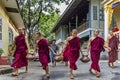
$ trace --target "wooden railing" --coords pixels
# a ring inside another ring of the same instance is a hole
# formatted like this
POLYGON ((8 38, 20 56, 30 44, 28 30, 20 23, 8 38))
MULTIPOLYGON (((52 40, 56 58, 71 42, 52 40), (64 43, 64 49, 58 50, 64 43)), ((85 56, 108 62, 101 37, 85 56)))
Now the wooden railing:
POLYGON ((78 28, 77 26, 78 33, 79 33, 89 28, 88 23, 89 22, 86 22, 82 23, 78 28))
MULTIPOLYGON (((79 33, 89 28, 88 23, 89 22, 84 22, 80 24, 81 25, 77 27, 78 33, 79 33)), ((69 34, 66 34, 64 39, 66 39, 67 38, 69 34)))

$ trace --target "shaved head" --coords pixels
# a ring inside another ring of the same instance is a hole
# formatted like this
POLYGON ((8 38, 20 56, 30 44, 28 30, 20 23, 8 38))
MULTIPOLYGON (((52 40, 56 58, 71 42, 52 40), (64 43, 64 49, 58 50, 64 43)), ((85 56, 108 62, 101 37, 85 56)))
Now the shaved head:
POLYGON ((72 32, 77 33, 78 33, 77 29, 73 29, 72 32))
POLYGON ((99 35, 99 30, 97 29, 94 30, 94 35, 97 36, 99 35))
POLYGON ((78 32, 77 29, 73 29, 72 32, 72 36, 77 36, 78 32))

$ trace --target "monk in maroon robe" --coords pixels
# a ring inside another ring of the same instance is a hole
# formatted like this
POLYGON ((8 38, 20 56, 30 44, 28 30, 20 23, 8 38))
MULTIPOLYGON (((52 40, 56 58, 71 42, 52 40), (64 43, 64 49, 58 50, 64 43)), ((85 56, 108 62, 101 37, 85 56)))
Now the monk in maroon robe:
POLYGON ((108 37, 108 45, 111 49, 112 50, 108 52, 110 53, 107 55, 109 55, 109 59, 108 64, 110 67, 114 68, 114 63, 117 59, 118 50, 119 38, 116 37, 116 35, 114 35, 112 31, 110 31, 110 35, 108 37), (112 63, 112 67, 111 65, 112 63))
POLYGON ((78 69, 77 68, 76 63, 79 57, 80 47, 80 39, 81 38, 77 37, 77 31, 78 30, 74 29, 72 31, 72 35, 73 36, 69 37, 68 41, 69 47, 69 53, 68 57, 70 64, 70 78, 73 79, 74 78, 73 71, 74 70, 78 69))
POLYGON ((47 40, 46 39, 41 37, 41 33, 37 32, 39 33, 36 33, 36 37, 38 40, 37 46, 38 48, 39 60, 42 65, 42 66, 46 73, 45 75, 48 79, 49 77, 49 71, 48 64, 50 61, 49 52, 49 48, 55 55, 55 53, 49 45, 47 40))
POLYGON ((14 54, 14 60, 11 66, 14 67, 15 71, 12 75, 14 76, 18 76, 18 69, 22 67, 26 66, 26 71, 27 73, 27 68, 28 64, 27 57, 26 59, 28 48, 28 43, 25 36, 23 32, 24 30, 21 28, 19 28, 18 33, 19 31, 19 35, 15 38, 15 42, 14 43, 16 47, 16 50, 14 54))
MULTIPOLYGON (((66 41, 65 47, 64 47, 62 51, 63 59, 64 63, 65 61, 65 66, 68 66, 68 60, 69 62, 68 56, 70 52, 70 51, 69 47, 70 49, 69 45, 68 40, 70 37, 68 37, 66 41)), ((71 32, 70 34, 72 34, 71 32)), ((68 36, 70 36, 69 34, 68 36)))
POLYGON ((100 55, 101 51, 104 51, 104 39, 98 36, 99 35, 99 31, 97 30, 95 30, 94 33, 94 37, 92 38, 90 38, 88 45, 88 53, 90 48, 90 51, 92 63, 89 71, 92 73, 92 69, 96 71, 96 77, 100 77, 100 68, 99 63, 100 55))
POLYGON ((69 49, 69 44, 66 44, 64 49, 63 50, 63 61, 65 62, 65 66, 68 66, 68 63, 69 59, 68 61, 69 49))

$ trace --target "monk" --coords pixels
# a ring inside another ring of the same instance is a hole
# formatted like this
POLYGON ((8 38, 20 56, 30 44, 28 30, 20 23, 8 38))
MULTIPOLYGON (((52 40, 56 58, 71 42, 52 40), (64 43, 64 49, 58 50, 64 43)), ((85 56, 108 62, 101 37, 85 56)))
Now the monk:
MULTIPOLYGON (((104 43, 104 39, 98 36, 99 35, 99 31, 97 30, 95 30, 94 33, 94 37, 90 38, 88 44, 87 52, 88 54, 90 49, 90 53, 92 62, 91 66, 89 70, 92 74, 93 73, 92 70, 92 69, 95 70, 96 74, 96 77, 100 77, 100 68, 99 64, 100 56, 101 51, 104 51, 104 47, 105 47, 104 43)), ((106 46, 106 48, 107 48, 107 47, 106 46)))
POLYGON ((49 53, 49 49, 55 54, 56 54, 49 45, 47 40, 46 39, 41 37, 41 33, 39 32, 37 33, 35 34, 37 35, 35 35, 38 41, 37 46, 38 48, 39 60, 42 65, 42 66, 45 71, 45 75, 48 79, 50 77, 49 73, 49 69, 48 64, 50 61, 49 53))
POLYGON ((71 34, 72 34, 70 31, 70 35, 67 36, 69 36, 66 40, 66 43, 62 51, 63 59, 64 63, 65 61, 65 66, 68 66, 68 60, 69 62, 68 56, 70 52, 68 40, 69 39, 71 34))
POLYGON ((12 73, 13 76, 18 76, 18 69, 25 66, 26 67, 26 71, 24 72, 28 72, 28 62, 26 56, 27 58, 28 48, 28 43, 27 39, 24 34, 24 29, 23 28, 19 28, 18 30, 19 34, 16 38, 15 36, 14 45, 12 49, 16 46, 16 50, 14 54, 14 60, 11 66, 15 69, 15 72, 12 73))
POLYGON ((66 44, 62 52, 63 54, 62 53, 63 57, 63 61, 65 62, 65 66, 68 66, 68 63, 69 59, 68 61, 69 49, 69 44, 66 44))
POLYGON ((67 39, 68 41, 69 48, 69 52, 68 59, 70 63, 70 78, 73 79, 74 79, 73 70, 76 70, 77 68, 76 63, 79 57, 80 47, 80 39, 77 35, 77 33, 78 33, 76 29, 73 29, 72 32, 72 36, 67 39))
POLYGON ((114 31, 110 31, 110 33, 108 37, 108 45, 111 49, 111 51, 109 51, 109 52, 108 56, 109 54, 109 59, 108 63, 109 67, 115 68, 114 67, 114 63, 117 59, 117 55, 118 51, 117 53, 118 49, 118 43, 119 45, 118 39, 114 33, 112 32, 114 31), (112 67, 111 65, 112 63, 112 67))

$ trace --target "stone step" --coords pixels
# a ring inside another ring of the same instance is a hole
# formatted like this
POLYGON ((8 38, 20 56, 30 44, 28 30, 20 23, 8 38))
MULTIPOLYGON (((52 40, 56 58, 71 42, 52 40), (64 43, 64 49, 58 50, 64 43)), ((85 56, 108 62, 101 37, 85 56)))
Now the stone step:
POLYGON ((0 75, 3 74, 11 73, 13 70, 13 68, 11 67, 9 67, 5 65, 0 65, 0 75))

